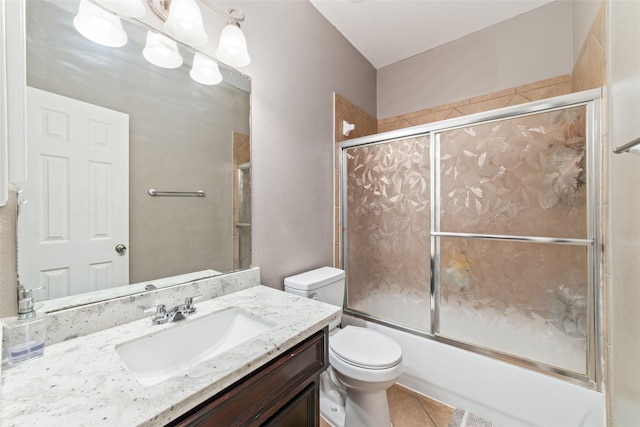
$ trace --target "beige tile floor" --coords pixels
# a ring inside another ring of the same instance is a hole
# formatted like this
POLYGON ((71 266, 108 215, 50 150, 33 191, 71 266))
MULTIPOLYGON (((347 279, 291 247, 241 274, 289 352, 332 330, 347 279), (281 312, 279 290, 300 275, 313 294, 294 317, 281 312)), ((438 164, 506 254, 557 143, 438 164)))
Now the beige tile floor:
MULTIPOLYGON (((391 419, 393 427, 447 427, 454 409, 448 406, 412 391, 396 384, 387 390, 391 419)), ((330 425, 321 419, 320 427, 330 427, 330 425)))

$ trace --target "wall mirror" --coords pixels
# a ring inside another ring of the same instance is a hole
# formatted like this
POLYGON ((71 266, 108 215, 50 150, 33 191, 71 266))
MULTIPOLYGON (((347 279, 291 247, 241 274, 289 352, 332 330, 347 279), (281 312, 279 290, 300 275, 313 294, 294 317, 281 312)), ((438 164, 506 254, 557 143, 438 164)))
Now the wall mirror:
POLYGON ((148 27, 134 20, 121 21, 129 40, 124 47, 114 48, 99 45, 79 35, 72 22, 79 9, 77 0, 35 0, 26 2, 27 130, 27 180, 19 197, 18 230, 18 271, 20 284, 28 288, 47 287, 33 294, 42 301, 82 294, 89 303, 108 295, 119 296, 140 291, 139 285, 178 283, 249 267, 251 263, 250 108, 250 81, 246 75, 220 64, 221 82, 212 86, 198 83, 189 76, 195 50, 178 46, 184 63, 176 68, 162 68, 148 62, 143 55, 148 27))

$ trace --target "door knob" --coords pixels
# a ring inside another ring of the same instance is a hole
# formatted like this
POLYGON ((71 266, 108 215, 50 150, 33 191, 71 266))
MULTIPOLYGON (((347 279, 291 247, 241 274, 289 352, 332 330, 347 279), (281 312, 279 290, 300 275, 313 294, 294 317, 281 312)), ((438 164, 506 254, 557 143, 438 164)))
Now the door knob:
POLYGON ((124 254, 126 252, 127 248, 124 244, 118 244, 115 248, 116 252, 118 252, 120 254, 124 254))

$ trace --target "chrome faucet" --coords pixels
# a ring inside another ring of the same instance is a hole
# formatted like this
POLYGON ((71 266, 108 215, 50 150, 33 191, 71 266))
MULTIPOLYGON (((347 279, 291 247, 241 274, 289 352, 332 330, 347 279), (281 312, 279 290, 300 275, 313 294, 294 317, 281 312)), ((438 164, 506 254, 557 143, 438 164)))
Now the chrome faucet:
POLYGON ((194 313, 196 310, 193 301, 200 297, 186 297, 184 304, 178 305, 168 310, 166 308, 165 304, 159 304, 154 308, 145 310, 145 312, 155 311, 155 313, 151 320, 153 324, 163 324, 184 319, 188 315, 194 313))

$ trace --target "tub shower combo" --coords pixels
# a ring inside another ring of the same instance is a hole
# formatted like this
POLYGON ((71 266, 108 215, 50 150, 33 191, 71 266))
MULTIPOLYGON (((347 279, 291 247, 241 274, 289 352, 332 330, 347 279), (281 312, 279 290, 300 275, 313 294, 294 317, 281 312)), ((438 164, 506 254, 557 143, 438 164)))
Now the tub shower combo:
POLYGON ((601 275, 599 173, 600 165, 599 92, 590 91, 342 142, 341 157, 343 244, 343 262, 347 273, 346 314, 478 353, 596 390, 601 388, 601 275))

